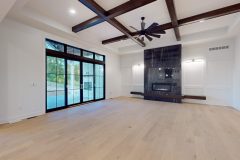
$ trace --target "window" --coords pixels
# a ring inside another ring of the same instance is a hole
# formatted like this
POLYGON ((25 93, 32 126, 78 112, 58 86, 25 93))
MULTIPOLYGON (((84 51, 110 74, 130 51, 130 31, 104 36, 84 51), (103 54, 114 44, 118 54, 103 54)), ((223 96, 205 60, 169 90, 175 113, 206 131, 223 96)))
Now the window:
POLYGON ((60 43, 49 40, 46 40, 45 43, 45 48, 48 49, 60 52, 64 52, 64 45, 60 43))
POLYGON ((103 55, 95 54, 95 60, 102 61, 104 61, 104 56, 103 55))
POLYGON ((95 54, 92 53, 87 51, 83 51, 83 57, 84 57, 88 58, 93 59, 93 55, 95 54))
POLYGON ((73 47, 67 46, 67 53, 75 55, 81 56, 81 50, 77 48, 73 47))

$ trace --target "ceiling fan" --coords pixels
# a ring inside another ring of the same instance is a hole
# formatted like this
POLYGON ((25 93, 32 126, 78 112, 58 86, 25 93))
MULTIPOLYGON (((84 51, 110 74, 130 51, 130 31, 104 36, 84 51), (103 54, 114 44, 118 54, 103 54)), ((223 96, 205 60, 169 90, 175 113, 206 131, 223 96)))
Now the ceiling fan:
POLYGON ((141 17, 142 22, 141 23, 141 29, 140 31, 134 27, 133 26, 129 26, 133 29, 137 31, 139 36, 135 38, 140 40, 143 41, 144 41, 144 37, 145 37, 150 41, 154 40, 153 39, 152 37, 159 38, 161 37, 161 34, 165 34, 167 33, 163 30, 161 30, 160 25, 158 23, 154 23, 151 25, 146 29, 145 30, 146 23, 144 22, 145 18, 146 17, 141 17))

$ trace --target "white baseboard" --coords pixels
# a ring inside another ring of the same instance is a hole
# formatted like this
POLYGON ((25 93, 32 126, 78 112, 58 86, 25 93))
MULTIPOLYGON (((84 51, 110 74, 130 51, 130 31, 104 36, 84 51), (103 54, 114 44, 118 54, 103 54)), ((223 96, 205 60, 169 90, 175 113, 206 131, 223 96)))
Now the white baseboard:
POLYGON ((9 122, 5 119, 0 119, 0 124, 5 124, 9 122))
POLYGON ((238 106, 233 105, 232 107, 237 110, 240 111, 240 107, 238 106))
POLYGON ((31 117, 39 116, 45 114, 45 112, 41 111, 35 111, 37 112, 28 113, 30 114, 21 115, 13 117, 8 118, 7 123, 15 123, 31 117))

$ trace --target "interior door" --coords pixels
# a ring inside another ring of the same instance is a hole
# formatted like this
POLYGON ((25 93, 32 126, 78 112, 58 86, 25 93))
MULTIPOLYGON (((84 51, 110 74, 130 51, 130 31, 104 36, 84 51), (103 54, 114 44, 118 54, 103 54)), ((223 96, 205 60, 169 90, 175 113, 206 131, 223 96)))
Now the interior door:
POLYGON ((82 67, 82 71, 83 85, 82 83, 83 87, 83 102, 86 102, 94 100, 94 67, 93 69, 94 65, 92 63, 88 63, 84 62, 82 64, 83 69, 82 67))
POLYGON ((81 74, 80 63, 79 61, 67 60, 67 90, 68 96, 67 94, 68 104, 66 105, 70 105, 77 104, 81 103, 81 86, 80 88, 81 81, 81 77, 80 79, 81 74))

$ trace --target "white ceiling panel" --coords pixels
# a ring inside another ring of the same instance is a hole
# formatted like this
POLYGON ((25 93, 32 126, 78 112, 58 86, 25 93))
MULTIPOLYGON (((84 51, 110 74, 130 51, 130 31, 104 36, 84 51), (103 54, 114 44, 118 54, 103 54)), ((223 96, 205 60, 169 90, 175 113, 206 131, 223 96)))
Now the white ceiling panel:
POLYGON ((32 0, 27 4, 27 8, 28 7, 43 15, 67 26, 71 27, 95 16, 97 15, 82 4, 77 0, 32 0), (72 9, 76 10, 76 14, 75 15, 71 15, 69 12, 70 9, 72 9))
POLYGON ((120 31, 115 28, 108 23, 106 22, 99 24, 95 26, 82 31, 78 33, 77 34, 81 37, 79 38, 84 38, 85 40, 90 41, 101 42, 103 40, 111 38, 116 36, 123 35, 120 31))
POLYGON ((188 17, 199 14, 217 9, 228 6, 238 3, 240 3, 240 0, 174 0, 175 3, 177 14, 178 19, 180 19, 188 17))
POLYGON ((109 44, 106 45, 112 48, 118 48, 116 49, 120 48, 133 45, 136 45, 136 43, 130 39, 126 39, 128 40, 124 40, 109 44))
POLYGON ((101 7, 107 11, 120 5, 130 0, 95 0, 95 2, 97 2, 101 7))
POLYGON ((203 22, 201 22, 190 24, 180 27, 180 31, 181 35, 191 34, 204 31, 217 29, 225 27, 228 27, 232 25, 235 21, 239 15, 238 13, 234 14, 233 14, 217 18, 208 20, 203 22))

